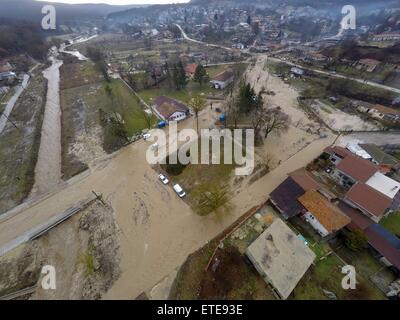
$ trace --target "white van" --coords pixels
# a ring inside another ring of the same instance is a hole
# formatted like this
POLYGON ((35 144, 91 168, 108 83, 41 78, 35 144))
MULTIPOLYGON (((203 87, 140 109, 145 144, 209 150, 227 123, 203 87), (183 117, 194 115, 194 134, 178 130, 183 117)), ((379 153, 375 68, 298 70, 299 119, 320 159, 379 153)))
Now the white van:
POLYGON ((175 184, 173 188, 176 193, 177 193, 180 198, 182 198, 186 196, 186 194, 182 188, 179 184, 175 184))

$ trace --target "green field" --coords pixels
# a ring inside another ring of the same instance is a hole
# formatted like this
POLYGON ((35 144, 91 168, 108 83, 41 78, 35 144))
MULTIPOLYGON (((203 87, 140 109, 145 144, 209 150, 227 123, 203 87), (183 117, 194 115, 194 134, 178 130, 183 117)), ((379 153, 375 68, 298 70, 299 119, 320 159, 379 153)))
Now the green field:
POLYGON ((382 300, 386 299, 383 293, 373 286, 373 284, 357 273, 357 285, 355 290, 344 290, 341 285, 341 281, 345 275, 340 272, 343 265, 342 261, 333 254, 331 255, 322 260, 315 262, 315 265, 311 266, 307 273, 303 277, 295 289, 292 295, 293 299, 298 300, 325 300, 329 299, 324 295, 323 289, 334 293, 339 300, 382 300))
POLYGON ((189 102, 191 98, 198 96, 205 98, 210 97, 217 96, 221 94, 220 90, 213 89, 208 83, 204 84, 200 87, 200 85, 191 81, 186 88, 181 90, 172 90, 168 88, 158 88, 140 91, 139 94, 146 102, 150 104, 158 97, 164 95, 177 100, 187 103, 189 102))
POLYGON ((397 212, 392 214, 385 218, 380 221, 380 224, 385 228, 393 233, 398 236, 400 236, 400 211, 397 212))

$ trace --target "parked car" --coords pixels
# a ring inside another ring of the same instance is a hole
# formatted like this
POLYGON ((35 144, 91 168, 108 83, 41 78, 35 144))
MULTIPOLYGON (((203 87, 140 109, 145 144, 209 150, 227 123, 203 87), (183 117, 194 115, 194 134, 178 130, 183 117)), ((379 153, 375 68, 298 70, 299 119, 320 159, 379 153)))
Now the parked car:
POLYGON ((150 138, 151 136, 151 134, 150 133, 146 133, 143 135, 143 139, 146 140, 150 138))
POLYGON ((155 143, 151 145, 151 150, 153 151, 157 151, 159 148, 159 144, 157 143, 155 143))
POLYGON ((159 178, 164 185, 165 183, 165 185, 169 183, 169 181, 167 177, 165 175, 161 174, 160 173, 159 178))
POLYGON ((182 188, 179 184, 175 184, 173 188, 176 193, 177 193, 180 198, 182 198, 186 196, 186 194, 182 188))

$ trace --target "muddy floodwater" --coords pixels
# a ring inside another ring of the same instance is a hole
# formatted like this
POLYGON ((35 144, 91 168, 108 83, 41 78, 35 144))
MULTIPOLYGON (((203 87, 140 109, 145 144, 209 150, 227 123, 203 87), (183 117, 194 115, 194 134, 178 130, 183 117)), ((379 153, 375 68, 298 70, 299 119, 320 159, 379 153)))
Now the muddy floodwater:
POLYGON ((52 63, 50 67, 46 69, 43 73, 48 82, 47 87, 47 93, 44 117, 41 134, 41 138, 38 158, 35 170, 35 183, 33 188, 31 194, 36 194, 48 192, 56 185, 60 182, 61 176, 61 115, 59 89, 60 81, 60 74, 59 69, 63 62, 53 56, 49 59, 52 63))

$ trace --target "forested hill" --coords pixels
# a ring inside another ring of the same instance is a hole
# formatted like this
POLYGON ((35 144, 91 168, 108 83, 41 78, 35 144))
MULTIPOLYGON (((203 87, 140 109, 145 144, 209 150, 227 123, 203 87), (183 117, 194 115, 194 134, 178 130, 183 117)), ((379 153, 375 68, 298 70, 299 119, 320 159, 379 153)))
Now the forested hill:
POLYGON ((70 4, 54 3, 31 0, 1 0, 0 3, 1 8, 0 11, 0 18, 4 18, 33 21, 34 22, 41 21, 42 14, 41 12, 43 5, 50 4, 56 8, 57 18, 58 22, 62 23, 65 21, 89 19, 104 17, 113 12, 130 9, 130 8, 139 7, 134 5, 120 6, 101 4, 70 4))

